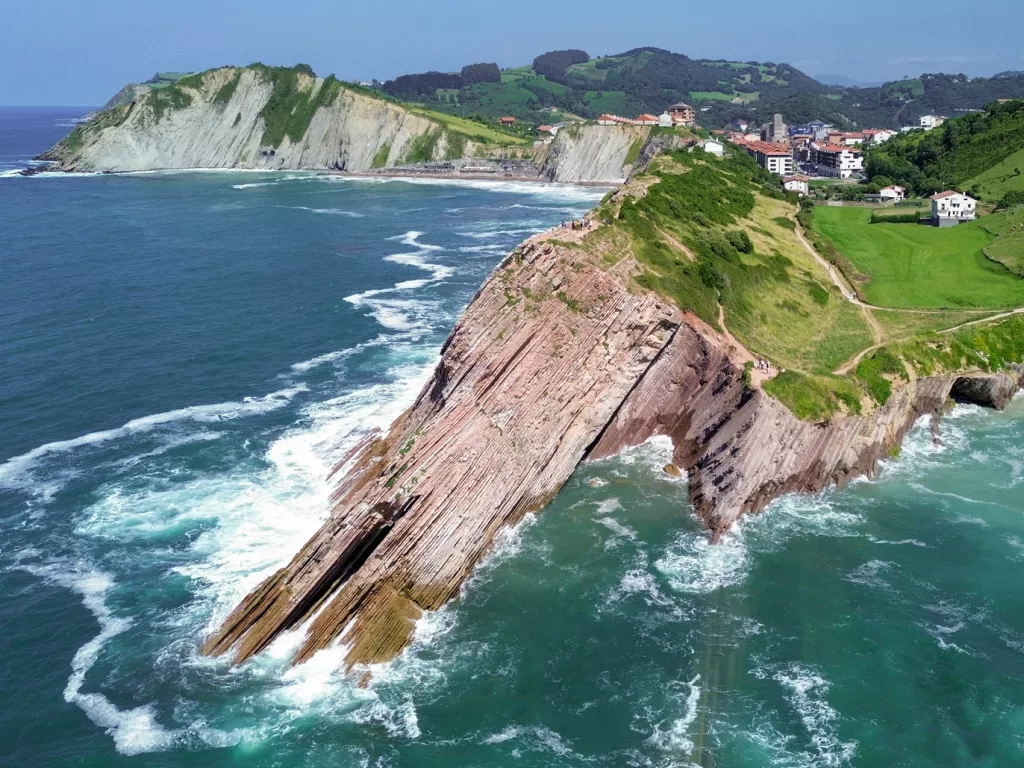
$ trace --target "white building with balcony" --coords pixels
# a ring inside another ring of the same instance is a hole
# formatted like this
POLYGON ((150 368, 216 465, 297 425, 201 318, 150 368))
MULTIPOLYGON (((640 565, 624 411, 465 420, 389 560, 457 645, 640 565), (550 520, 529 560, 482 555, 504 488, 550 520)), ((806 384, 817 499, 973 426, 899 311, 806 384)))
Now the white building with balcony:
POLYGON ((969 196, 955 191, 948 190, 931 196, 931 215, 933 223, 940 227, 953 226, 963 221, 975 220, 977 201, 969 196))
POLYGON ((810 161, 821 175, 846 179, 859 174, 863 169, 863 151, 857 147, 814 142, 810 146, 810 161))

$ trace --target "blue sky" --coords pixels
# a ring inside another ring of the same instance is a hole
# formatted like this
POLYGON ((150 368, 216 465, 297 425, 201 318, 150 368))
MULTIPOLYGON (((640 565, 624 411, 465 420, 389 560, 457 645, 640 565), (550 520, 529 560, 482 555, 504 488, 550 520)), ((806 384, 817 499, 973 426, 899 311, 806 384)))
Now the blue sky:
POLYGON ((0 14, 5 26, 0 54, 0 105, 98 105, 128 82, 146 79, 156 71, 191 70, 258 61, 270 64, 308 63, 320 74, 336 73, 342 79, 387 78, 407 72, 456 69, 475 61, 496 61, 503 67, 527 63, 537 54, 557 48, 579 47, 594 55, 611 54, 642 45, 657 46, 696 57, 789 62, 810 74, 842 74, 861 80, 883 80, 938 71, 985 75, 1009 69, 1023 69, 1024 0, 904 0, 884 4, 827 2, 790 5, 757 0, 687 3, 677 0, 647 0, 641 4, 612 0, 520 0, 510 4, 481 0, 389 0, 385 2, 227 0, 180 0, 156 3, 122 0, 7 0, 0 14))

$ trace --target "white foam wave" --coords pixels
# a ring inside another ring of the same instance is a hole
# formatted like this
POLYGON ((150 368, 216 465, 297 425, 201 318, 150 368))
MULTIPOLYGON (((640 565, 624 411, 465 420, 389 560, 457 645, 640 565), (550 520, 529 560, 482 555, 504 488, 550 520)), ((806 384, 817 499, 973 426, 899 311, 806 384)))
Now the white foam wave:
POLYGON ((475 253, 494 254, 496 255, 505 253, 506 249, 503 245, 486 244, 482 245, 459 247, 458 251, 461 253, 475 253))
POLYGON ((352 720, 360 724, 372 724, 382 726, 387 732, 389 736, 396 738, 417 739, 421 735, 415 706, 412 700, 408 700, 400 705, 393 707, 389 706, 380 699, 376 699, 369 704, 353 713, 352 720))
MULTIPOLYGON (((828 768, 837 768, 850 763, 856 753, 857 741, 840 741, 836 728, 839 713, 828 704, 826 696, 831 684, 815 670, 805 664, 793 663, 775 670, 771 677, 783 687, 787 700, 799 717, 810 738, 813 754, 807 756, 811 764, 828 768)), ((765 674, 765 670, 757 669, 753 673, 759 677, 765 674)))
MULTIPOLYGON (((389 371, 391 382, 354 390, 337 398, 304 407, 301 423, 271 444, 266 454, 267 468, 255 475, 245 466, 234 476, 209 476, 168 489, 152 504, 143 495, 134 502, 139 511, 169 509, 217 521, 217 525, 203 532, 193 544, 197 561, 177 569, 194 580, 201 595, 214 607, 205 631, 212 632, 237 602, 266 575, 286 563, 319 526, 328 510, 328 475, 342 457, 373 430, 385 430, 416 398, 433 369, 434 359, 428 363, 397 366, 389 371)), ((180 522, 170 517, 165 524, 177 526, 180 522)))
MULTIPOLYGON (((363 218, 364 214, 342 209, 330 208, 313 208, 305 206, 277 206, 294 210, 301 210, 317 214, 332 215, 354 218, 363 218)), ((242 188, 242 186, 236 186, 236 188, 242 188)))
POLYGON ((697 594, 707 593, 740 584, 745 580, 748 569, 748 553, 741 524, 737 524, 731 532, 724 534, 718 544, 712 544, 705 532, 685 532, 680 534, 674 543, 662 557, 655 562, 656 569, 667 577, 669 585, 674 591, 697 594))
POLYGON ((234 419, 275 410, 284 407, 298 394, 308 389, 304 383, 259 397, 248 397, 239 402, 228 402, 187 407, 134 419, 119 427, 90 433, 74 438, 44 444, 24 454, 13 457, 0 465, 0 487, 28 489, 34 482, 33 469, 42 459, 55 454, 65 454, 79 448, 97 445, 154 429, 160 426, 183 421, 210 423, 234 419))
POLYGON ((400 183, 427 186, 442 186, 466 188, 498 193, 514 193, 547 198, 553 201, 592 203, 601 199, 612 187, 599 187, 543 182, 454 179, 438 179, 414 177, 367 177, 326 175, 317 178, 334 183, 400 183))
POLYGON ((536 752, 549 752, 562 757, 570 755, 574 752, 570 744, 566 742, 560 734, 544 726, 522 726, 510 725, 499 732, 485 737, 481 742, 486 745, 495 745, 513 741, 519 742, 519 749, 536 752))
POLYGON ((898 564, 890 561, 872 560, 855 569, 844 577, 848 582, 876 588, 887 589, 891 586, 882 578, 882 574, 893 568, 899 568, 898 564))
POLYGON ((695 745, 689 734, 689 730, 697 716, 701 690, 697 684, 700 679, 698 675, 686 684, 688 690, 685 701, 685 710, 681 717, 661 722, 655 725, 652 734, 647 740, 647 744, 661 751, 684 754, 688 756, 694 751, 695 745), (667 721, 668 727, 664 727, 667 721))
POLYGON ((500 237, 505 237, 529 235, 536 234, 547 231, 547 227, 528 227, 524 228, 491 230, 476 232, 458 232, 457 234, 461 236, 476 239, 490 239, 500 237))
POLYGON ((869 534, 865 538, 872 543, 884 545, 909 545, 924 548, 928 548, 928 544, 916 539, 890 540, 879 539, 874 536, 869 534))
POLYGON ((304 361, 299 362, 289 366, 294 373, 305 373, 322 365, 339 361, 371 348, 395 344, 399 342, 409 340, 410 336, 406 334, 381 334, 371 340, 346 349, 329 352, 304 361))
POLYGON ((72 590, 81 596, 83 604, 94 615, 101 629, 96 636, 78 649, 71 662, 71 672, 63 693, 64 700, 81 708, 91 721, 112 736, 117 751, 126 755, 135 755, 167 749, 173 744, 177 733, 166 729, 157 722, 153 705, 149 704, 126 710, 119 709, 104 694, 83 692, 86 676, 96 663, 105 644, 131 627, 133 622, 115 616, 106 603, 106 597, 115 585, 113 579, 106 573, 67 563, 57 563, 46 566, 21 565, 20 567, 46 580, 72 590))
POLYGON ((427 261, 425 257, 428 253, 444 250, 440 246, 419 242, 423 232, 410 231, 390 239, 418 249, 414 252, 388 255, 383 260, 414 267, 431 273, 430 279, 400 281, 389 288, 371 289, 345 297, 345 301, 357 306, 365 306, 369 308, 373 317, 384 327, 392 330, 423 331, 429 330, 431 326, 427 319, 429 310, 434 304, 408 299, 384 299, 374 298, 385 294, 399 293, 418 289, 444 280, 456 272, 453 268, 427 261))

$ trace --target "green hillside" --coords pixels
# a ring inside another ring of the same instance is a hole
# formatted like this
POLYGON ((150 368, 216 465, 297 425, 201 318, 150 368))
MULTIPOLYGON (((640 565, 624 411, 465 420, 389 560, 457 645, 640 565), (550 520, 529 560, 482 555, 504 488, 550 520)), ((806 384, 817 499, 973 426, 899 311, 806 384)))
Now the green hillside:
POLYGON ((738 119, 756 123, 766 122, 774 112, 781 112, 791 124, 820 119, 842 127, 895 127, 914 123, 923 114, 953 115, 982 108, 995 99, 1024 97, 1024 75, 1009 73, 991 78, 968 78, 963 75, 927 74, 870 88, 826 86, 786 63, 696 59, 661 49, 645 47, 610 56, 594 58, 579 50, 552 51, 536 57, 532 64, 500 71, 496 64, 477 64, 464 68, 462 73, 429 72, 402 76, 384 84, 384 90, 395 98, 420 103, 442 111, 493 120, 506 114, 534 124, 574 116, 592 119, 605 112, 635 115, 644 112, 659 114, 669 104, 682 100, 699 108, 699 122, 707 128, 722 127, 738 119))
POLYGON ((948 188, 965 190, 986 201, 997 202, 1006 192, 1024 188, 1019 169, 1024 147, 1024 100, 991 103, 985 111, 949 120, 941 126, 931 131, 915 131, 892 138, 881 147, 868 153, 866 164, 867 173, 872 179, 883 178, 914 190, 917 194, 926 195, 948 188))
POLYGON ((774 101, 795 95, 826 94, 830 89, 788 64, 697 59, 655 48, 638 48, 621 54, 591 59, 584 51, 556 51, 538 56, 530 66, 506 69, 490 81, 460 85, 456 73, 427 73, 404 76, 384 84, 384 90, 396 98, 420 102, 433 108, 458 114, 476 114, 493 119, 507 114, 531 122, 547 122, 563 116, 596 117, 604 112, 635 114, 646 112, 660 114, 668 105, 680 101, 710 108, 708 125, 727 122, 737 116, 751 116, 751 105, 763 100, 774 101))
POLYGON ((1001 200, 1008 192, 1019 191, 1024 191, 1024 176, 1022 172, 1024 168, 1024 147, 988 169, 964 182, 965 187, 975 191, 982 200, 995 201, 1001 200))

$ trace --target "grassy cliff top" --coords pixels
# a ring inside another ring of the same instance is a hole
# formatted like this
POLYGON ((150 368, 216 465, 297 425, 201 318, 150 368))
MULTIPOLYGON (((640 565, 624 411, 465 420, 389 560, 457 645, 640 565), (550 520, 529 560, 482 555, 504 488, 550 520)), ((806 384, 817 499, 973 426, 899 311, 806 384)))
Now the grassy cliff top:
MULTIPOLYGON (((698 151, 676 151, 656 156, 649 169, 602 203, 597 213, 604 225, 585 237, 581 246, 612 268, 631 255, 640 267, 634 278, 639 288, 653 290, 717 328, 728 331, 754 355, 770 359, 777 374, 762 386, 803 419, 821 420, 837 413, 862 413, 886 402, 895 387, 915 376, 971 368, 986 370, 1024 358, 1024 316, 987 326, 973 325, 958 331, 950 329, 995 315, 996 309, 1024 305, 1024 280, 985 260, 978 243, 951 264, 940 285, 944 295, 957 299, 936 310, 906 309, 897 300, 882 310, 849 301, 839 265, 829 267, 802 237, 796 197, 785 193, 778 178, 765 173, 744 152, 732 147, 722 159, 698 151), (1003 292, 996 301, 980 302, 978 296, 997 287, 1003 292)), ((851 255, 882 297, 928 295, 916 270, 887 269, 851 255)), ((970 239, 973 226, 953 236, 970 239)), ((871 227, 917 226, 886 224, 871 227)))

